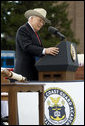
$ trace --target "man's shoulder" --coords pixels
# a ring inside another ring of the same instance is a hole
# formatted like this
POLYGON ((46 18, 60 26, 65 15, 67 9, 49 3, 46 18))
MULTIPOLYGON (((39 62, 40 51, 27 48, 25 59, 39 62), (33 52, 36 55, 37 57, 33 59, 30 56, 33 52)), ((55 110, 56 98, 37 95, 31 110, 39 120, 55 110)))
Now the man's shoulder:
POLYGON ((18 28, 18 31, 27 31, 27 32, 31 31, 31 29, 29 25, 29 24, 26 23, 24 24, 18 28))
POLYGON ((23 25, 18 28, 18 31, 22 30, 26 30, 26 24, 23 25))

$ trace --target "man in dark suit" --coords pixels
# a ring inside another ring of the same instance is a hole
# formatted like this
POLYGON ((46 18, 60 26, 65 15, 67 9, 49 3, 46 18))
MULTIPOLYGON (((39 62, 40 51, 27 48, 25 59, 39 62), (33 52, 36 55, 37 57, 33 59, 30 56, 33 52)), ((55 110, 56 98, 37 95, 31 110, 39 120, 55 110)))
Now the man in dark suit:
POLYGON ((42 8, 39 8, 35 9, 26 11, 24 15, 25 15, 25 16, 28 20, 28 22, 19 28, 16 35, 16 57, 15 70, 14 70, 15 72, 24 76, 28 79, 26 80, 38 80, 38 71, 36 70, 35 63, 35 56, 41 57, 42 56, 48 54, 54 55, 58 54, 59 50, 59 49, 55 47, 45 48, 44 48, 40 39, 37 33, 43 26, 45 23, 49 23, 50 22, 46 17, 47 11, 42 8))

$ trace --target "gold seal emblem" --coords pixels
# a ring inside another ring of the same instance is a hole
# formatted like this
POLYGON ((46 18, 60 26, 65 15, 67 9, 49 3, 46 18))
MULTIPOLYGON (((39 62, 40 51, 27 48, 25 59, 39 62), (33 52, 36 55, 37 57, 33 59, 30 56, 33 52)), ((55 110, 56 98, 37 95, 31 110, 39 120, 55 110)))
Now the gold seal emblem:
POLYGON ((74 45, 71 43, 70 49, 71 53, 71 57, 74 62, 76 59, 76 51, 74 45))

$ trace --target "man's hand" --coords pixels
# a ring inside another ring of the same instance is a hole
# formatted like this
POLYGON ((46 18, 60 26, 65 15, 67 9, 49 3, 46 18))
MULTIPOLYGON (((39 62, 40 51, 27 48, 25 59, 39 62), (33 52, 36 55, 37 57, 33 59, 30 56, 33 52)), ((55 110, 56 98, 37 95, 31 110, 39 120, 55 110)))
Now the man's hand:
POLYGON ((5 68, 5 69, 1 71, 1 74, 5 77, 11 77, 12 75, 11 71, 9 71, 9 70, 5 68))
POLYGON ((45 48, 45 54, 49 54, 54 56, 58 54, 59 52, 59 48, 53 47, 48 47, 50 48, 45 48))

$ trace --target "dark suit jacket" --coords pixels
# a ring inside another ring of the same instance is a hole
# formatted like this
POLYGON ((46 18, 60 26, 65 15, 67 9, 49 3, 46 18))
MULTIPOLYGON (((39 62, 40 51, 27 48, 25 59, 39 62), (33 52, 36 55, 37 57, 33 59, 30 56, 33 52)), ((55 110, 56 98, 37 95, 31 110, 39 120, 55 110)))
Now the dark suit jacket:
POLYGON ((40 45, 38 38, 37 38, 35 33, 28 23, 25 24, 18 29, 16 36, 16 57, 15 68, 14 70, 15 72, 24 76, 27 77, 28 80, 37 80, 38 78, 38 73, 35 67, 35 56, 40 56, 38 57, 42 56, 43 47, 44 46, 40 45))

